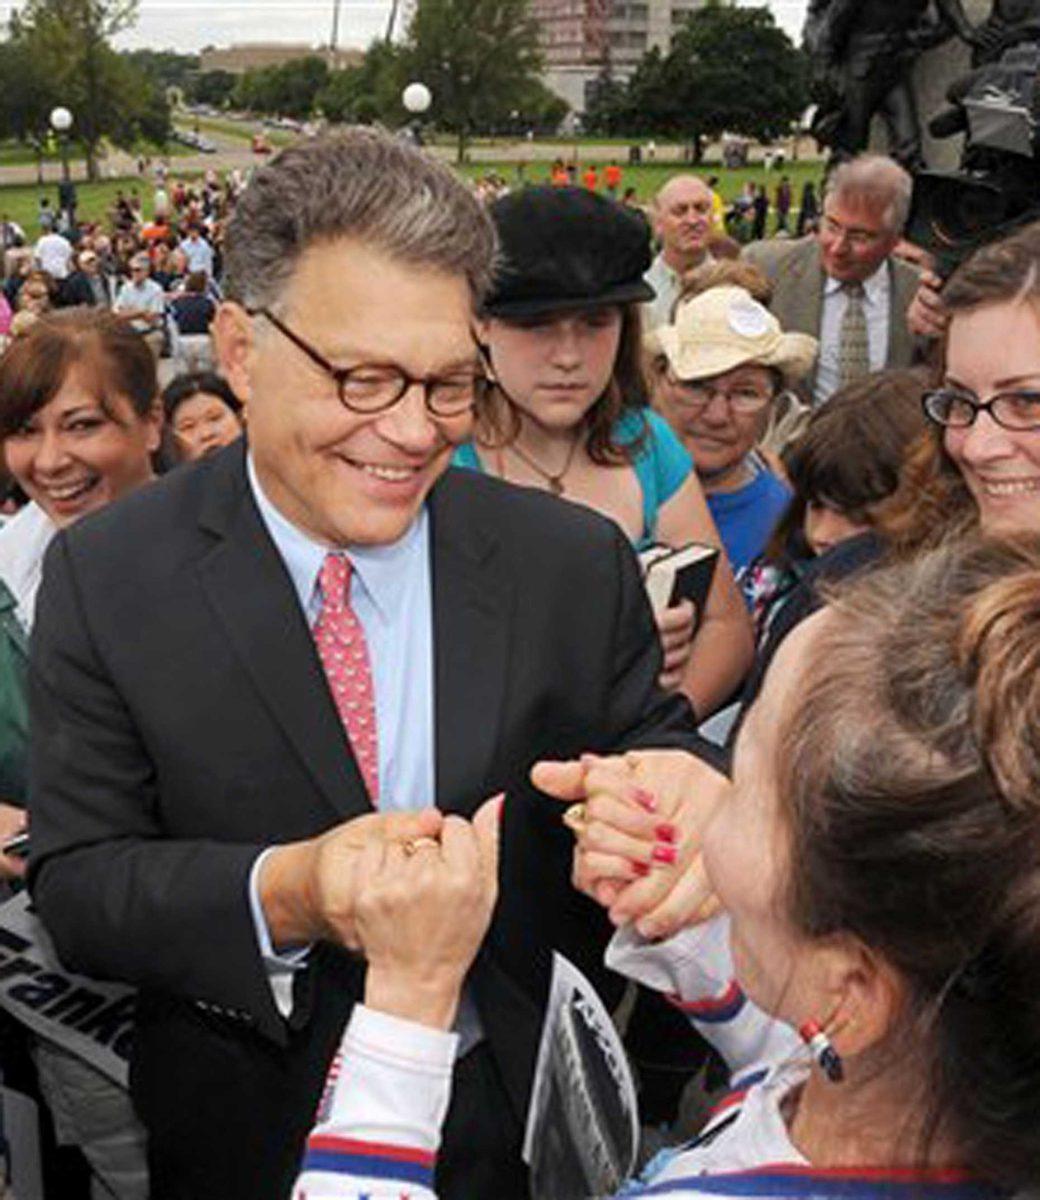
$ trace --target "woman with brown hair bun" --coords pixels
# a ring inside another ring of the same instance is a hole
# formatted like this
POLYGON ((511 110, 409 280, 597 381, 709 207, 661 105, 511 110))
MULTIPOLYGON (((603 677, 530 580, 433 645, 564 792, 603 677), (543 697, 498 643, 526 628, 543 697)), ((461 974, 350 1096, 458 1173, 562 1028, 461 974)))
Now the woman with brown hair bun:
MULTIPOLYGON (((732 782, 683 751, 644 751, 620 758, 536 766, 533 777, 541 789, 585 804, 571 825, 579 831, 574 881, 622 926, 608 950, 607 965, 669 994, 728 1060, 734 1087, 693 1141, 657 1159, 624 1196, 796 1198, 800 1200, 999 1200, 1040 1178, 1040 538, 967 540, 875 573, 843 591, 785 642, 738 740, 732 782), (662 820, 674 827, 678 861, 639 874, 632 860, 648 863, 662 820)), ((399 955, 352 1019, 366 1037, 345 1035, 297 1194, 314 1199, 363 1196, 376 1181, 410 1183, 415 1199, 432 1196, 434 1157, 450 1088, 451 1013, 481 931, 465 923, 474 893, 447 887, 453 877, 472 880, 474 869, 433 852, 362 879, 357 896, 359 937, 368 958, 385 964, 398 947, 402 913, 421 913, 433 928, 457 930, 454 971, 444 941, 399 955)))

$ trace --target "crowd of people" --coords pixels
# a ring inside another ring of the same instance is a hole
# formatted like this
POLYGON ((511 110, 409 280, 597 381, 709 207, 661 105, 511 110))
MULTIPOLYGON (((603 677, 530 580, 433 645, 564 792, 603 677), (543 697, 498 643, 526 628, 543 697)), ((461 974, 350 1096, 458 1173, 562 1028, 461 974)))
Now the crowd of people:
POLYGON ((715 191, 696 174, 670 178, 645 217, 589 181, 474 190, 416 146, 360 127, 300 141, 239 187, 168 188, 149 227, 124 203, 115 237, 84 229, 73 252, 8 250, 11 308, 29 314, 0 357, 0 435, 14 512, 0 531, 0 780, 0 873, 28 892, 65 968, 137 991, 130 1090, 5 1015, 0 1067, 20 1052, 79 1181, 48 1167, 48 1196, 141 1200, 527 1197, 524 1126, 554 951, 578 966, 619 1021, 639 1082, 643 1121, 674 1141, 622 1188, 625 1196, 893 1197, 968 1200, 1024 1194, 1040 1177, 1040 225, 979 248, 943 283, 901 239, 913 183, 893 161, 869 154, 829 172, 815 230, 741 247, 720 233, 715 191), (697 545, 715 557, 709 586, 650 603, 652 560, 697 545), (699 1128, 685 1127, 681 1095, 695 1089, 717 1105, 699 1128), (171 353, 180 373, 161 390, 157 366, 171 353), (12 842, 28 832, 28 869, 12 842))

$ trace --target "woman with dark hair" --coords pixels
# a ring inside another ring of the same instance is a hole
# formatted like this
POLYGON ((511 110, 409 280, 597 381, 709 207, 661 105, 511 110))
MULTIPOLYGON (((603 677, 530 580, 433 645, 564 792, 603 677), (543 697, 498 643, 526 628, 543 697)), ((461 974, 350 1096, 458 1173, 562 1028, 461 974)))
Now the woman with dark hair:
POLYGON ((873 374, 837 392, 825 405, 813 411, 801 436, 783 452, 782 462, 793 493, 762 554, 751 563, 740 579, 752 611, 759 645, 767 634, 778 611, 799 584, 816 576, 826 577, 834 562, 831 551, 854 538, 864 538, 856 553, 857 562, 879 557, 888 540, 887 506, 898 487, 907 449, 923 433, 926 423, 919 401, 924 381, 920 371, 890 371, 873 374))
POLYGON ((1040 529, 1040 224, 1035 224, 1006 239, 981 248, 959 268, 941 291, 942 308, 948 319, 938 385, 924 397, 924 407, 933 429, 915 445, 888 517, 899 546, 907 553, 949 534, 980 527, 985 533, 1040 529))
MULTIPOLYGON (((606 954, 611 967, 669 994, 728 1060, 734 1087, 693 1141, 657 1157, 624 1196, 928 1200, 999 1200, 1040 1179, 1040 702, 1040 542, 1022 538, 1001 543, 968 540, 876 573, 847 590, 787 640, 739 739, 732 782, 681 750, 535 767, 540 789, 583 804, 567 821, 578 831, 575 882, 622 926, 606 954), (649 863, 662 820, 674 826, 679 860, 640 874, 632 863, 649 863)), ((359 869, 355 913, 359 942, 376 971, 342 1041, 295 1195, 313 1200, 360 1196, 397 1183, 417 1200, 432 1196, 435 1156, 450 1092, 453 1013, 494 894, 494 845, 481 821, 468 842, 460 829, 413 853, 369 854, 359 869)))
POLYGON ((201 371, 175 377, 164 389, 162 399, 165 421, 177 461, 194 461, 227 446, 241 436, 243 427, 242 405, 224 378, 212 371, 201 371))
MULTIPOLYGON (((677 547, 693 542, 721 545, 687 455, 664 421, 651 411, 641 363, 640 303, 653 295, 642 279, 651 257, 644 223, 615 202, 582 188, 534 187, 508 195, 490 208, 501 240, 503 267, 485 304, 478 332, 495 385, 478 412, 474 441, 457 451, 455 463, 588 505, 616 521, 638 549, 656 543, 677 547)), ((695 614, 689 601, 664 611, 658 618, 665 658, 661 686, 686 693, 699 716, 708 715, 730 698, 749 665, 751 644, 746 617, 723 554, 703 613, 695 614)))
MULTIPOLYGON (((46 548, 57 531, 142 486, 154 477, 152 456, 158 448, 162 421, 154 359, 143 339, 108 311, 78 307, 43 316, 0 357, 0 439, 7 468, 30 501, 0 532, 0 799, 0 837, 4 841, 26 828, 27 698, 28 643, 46 548)), ((42 1039, 34 1042, 34 1055, 44 1094, 53 1110, 60 1144, 80 1145, 105 1193, 131 1200, 148 1195, 143 1140, 126 1093, 84 1063, 42 1039)), ((24 857, 0 854, 0 874, 12 879, 25 873, 24 857)))

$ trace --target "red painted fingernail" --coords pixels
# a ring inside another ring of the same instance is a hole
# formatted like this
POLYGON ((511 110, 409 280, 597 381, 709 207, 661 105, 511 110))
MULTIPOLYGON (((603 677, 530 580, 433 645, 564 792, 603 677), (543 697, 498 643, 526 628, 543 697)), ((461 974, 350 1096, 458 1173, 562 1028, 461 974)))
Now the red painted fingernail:
POLYGON ((672 824, 667 823, 656 826, 655 830, 655 837, 659 842, 668 843, 675 843, 678 839, 678 832, 676 826, 672 824))
POLYGON ((636 803, 649 812, 655 812, 657 808, 657 804, 656 797, 651 793, 645 789, 637 787, 633 792, 633 797, 636 803))
POLYGON ((649 874, 650 868, 649 864, 639 860, 630 860, 632 869, 634 873, 637 877, 644 877, 649 874))
POLYGON ((654 862, 665 865, 673 865, 677 859, 677 851, 675 846, 658 844, 653 849, 651 857, 654 862))

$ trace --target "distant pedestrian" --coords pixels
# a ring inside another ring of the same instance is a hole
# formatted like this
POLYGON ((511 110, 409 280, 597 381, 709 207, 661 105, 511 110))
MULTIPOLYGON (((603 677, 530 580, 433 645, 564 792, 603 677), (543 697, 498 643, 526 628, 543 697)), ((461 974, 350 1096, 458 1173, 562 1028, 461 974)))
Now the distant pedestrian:
POLYGON ((622 170, 616 161, 612 160, 604 171, 604 181, 608 194, 613 198, 617 197, 622 181, 622 170))
POLYGON ((590 190, 595 191, 598 189, 599 181, 597 170, 595 164, 589 164, 583 173, 582 180, 585 187, 590 190))
POLYGON ((725 204, 719 189, 719 179, 717 175, 710 175, 706 181, 712 195, 712 220, 714 229, 721 233, 725 233, 725 204))
POLYGON ((799 238, 816 230, 819 214, 818 202, 815 187, 812 181, 807 181, 803 187, 796 227, 796 233, 799 238))
POLYGON ((792 201, 792 191, 789 177, 784 174, 775 191, 776 227, 777 232, 788 232, 788 222, 792 201))
POLYGON ((765 237, 769 210, 769 203, 767 189, 764 184, 755 188, 755 192, 752 202, 753 217, 752 222, 752 240, 761 240, 765 237))

